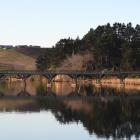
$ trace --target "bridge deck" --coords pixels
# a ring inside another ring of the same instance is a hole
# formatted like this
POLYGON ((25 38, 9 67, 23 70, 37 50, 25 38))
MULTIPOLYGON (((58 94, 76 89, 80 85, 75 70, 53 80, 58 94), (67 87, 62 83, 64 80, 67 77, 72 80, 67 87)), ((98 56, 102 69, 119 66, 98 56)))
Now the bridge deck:
POLYGON ((77 70, 73 71, 43 71, 45 72, 39 71, 29 71, 29 70, 27 71, 23 70, 19 71, 15 71, 3 70, 5 71, 0 71, 0 74, 11 75, 23 74, 38 75, 48 74, 59 75, 111 75, 109 76, 114 75, 136 75, 140 76, 140 71, 126 71, 128 72, 120 71, 113 72, 107 71, 109 72, 104 72, 88 71, 75 71, 77 70))

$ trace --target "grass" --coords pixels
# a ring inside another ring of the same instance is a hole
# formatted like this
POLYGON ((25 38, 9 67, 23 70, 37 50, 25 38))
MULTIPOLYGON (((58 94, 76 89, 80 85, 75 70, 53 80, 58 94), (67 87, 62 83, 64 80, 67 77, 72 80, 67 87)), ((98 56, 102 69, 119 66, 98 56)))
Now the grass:
POLYGON ((12 49, 4 50, 0 49, 0 71, 1 69, 4 70, 4 69, 8 70, 6 69, 10 70, 8 69, 13 70, 13 69, 15 70, 17 69, 18 70, 22 69, 27 70, 34 70, 36 69, 35 64, 35 59, 32 57, 26 55, 19 52, 14 49, 12 49))

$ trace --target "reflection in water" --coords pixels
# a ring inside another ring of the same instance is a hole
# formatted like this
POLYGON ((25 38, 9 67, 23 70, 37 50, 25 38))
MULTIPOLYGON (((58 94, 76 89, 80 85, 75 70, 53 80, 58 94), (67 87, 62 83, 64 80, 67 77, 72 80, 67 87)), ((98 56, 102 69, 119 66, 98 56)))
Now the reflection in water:
POLYGON ((99 96, 119 96, 136 95, 140 93, 140 90, 136 89, 130 90, 128 90, 123 87, 115 87, 117 88, 111 87, 97 87, 90 84, 84 85, 85 84, 81 84, 75 87, 73 87, 71 82, 57 82, 52 84, 52 87, 47 87, 47 81, 41 79, 32 81, 30 78, 29 80, 27 80, 26 84, 21 80, 12 82, 6 81, 1 81, 0 84, 0 96, 80 96, 84 97, 99 96))
MULTIPOLYGON (((27 80, 26 84, 21 81, 7 82, 9 81, 0 81, 0 111, 13 112, 21 112, 25 113, 30 112, 38 112, 38 113, 42 110, 46 111, 50 111, 55 117, 57 121, 64 125, 65 124, 70 124, 73 122, 82 124, 83 126, 88 132, 91 136, 94 135, 101 138, 112 138, 116 139, 121 138, 131 138, 133 135, 136 138, 140 138, 140 99, 139 90, 128 91, 124 88, 96 87, 92 85, 80 85, 76 87, 72 87, 70 82, 62 83, 57 82, 52 85, 52 87, 47 88, 47 81, 41 79, 37 81, 35 80, 27 80), (20 96, 20 98, 17 97, 20 96)), ((58 130, 54 129, 54 133, 58 130)))
POLYGON ((70 99, 66 98, 64 99, 48 98, 44 99, 40 98, 25 98, 27 99, 23 98, 18 99, 14 98, 12 100, 10 99, 0 99, 0 110, 3 111, 3 109, 6 111, 31 112, 37 112, 41 110, 51 111, 52 113, 55 117, 57 121, 61 122, 61 124, 70 124, 71 122, 82 123, 83 125, 89 133, 90 135, 95 134, 99 137, 106 138, 112 137, 115 138, 130 138, 135 135, 136 139, 140 137, 140 108, 139 110, 140 102, 140 98, 131 97, 125 98, 118 98, 120 97, 112 98, 114 97, 107 98, 101 97, 96 99, 90 98, 76 98, 70 99))
POLYGON ((22 91, 21 91, 16 95, 19 96, 23 96, 23 97, 27 96, 27 97, 31 95, 25 90, 22 91))
POLYGON ((9 80, 1 81, 0 82, 0 93, 5 93, 0 95, 9 96, 32 96, 84 96, 82 97, 89 96, 114 96, 122 95, 120 96, 130 95, 139 94, 140 91, 138 87, 137 89, 137 85, 127 85, 124 87, 119 87, 117 84, 116 86, 111 84, 111 85, 104 85, 101 87, 97 87, 90 84, 83 85, 81 81, 76 87, 73 87, 71 82, 53 82, 52 87, 47 87, 48 83, 46 79, 41 77, 32 77, 25 81, 23 79, 23 81, 19 79, 18 80, 14 80, 8 81, 9 80))

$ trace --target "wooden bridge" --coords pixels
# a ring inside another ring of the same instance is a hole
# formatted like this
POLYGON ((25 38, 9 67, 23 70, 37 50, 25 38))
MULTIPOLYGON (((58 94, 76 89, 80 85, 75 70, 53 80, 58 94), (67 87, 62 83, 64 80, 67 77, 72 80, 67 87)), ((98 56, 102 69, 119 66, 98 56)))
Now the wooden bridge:
POLYGON ((129 72, 117 71, 116 72, 108 71, 97 72, 93 71, 75 71, 77 70, 73 71, 43 71, 45 72, 39 71, 24 71, 26 70, 22 71, 7 71, 3 70, 5 71, 0 71, 0 79, 2 79, 9 76, 17 76, 17 77, 22 79, 25 80, 30 77, 34 75, 38 75, 46 77, 49 81, 51 83, 53 78, 58 75, 66 75, 70 77, 74 80, 75 84, 77 84, 77 79, 80 77, 87 78, 96 79, 96 83, 99 84, 101 84, 101 79, 104 77, 118 77, 120 80, 120 84, 125 84, 125 78, 127 78, 129 76, 140 76, 140 71, 133 71, 129 72))

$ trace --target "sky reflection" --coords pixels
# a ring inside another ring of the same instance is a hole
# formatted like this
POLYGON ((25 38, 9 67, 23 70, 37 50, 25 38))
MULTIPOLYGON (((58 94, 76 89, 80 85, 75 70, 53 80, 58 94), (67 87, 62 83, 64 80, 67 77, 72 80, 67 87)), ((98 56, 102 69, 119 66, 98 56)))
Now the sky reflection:
POLYGON ((90 136, 80 123, 73 123, 64 125, 59 123, 53 116, 52 113, 43 111, 39 112, 41 113, 17 113, 13 112, 11 113, 1 112, 0 115, 0 139, 3 140, 28 140, 26 139, 35 140, 44 140, 48 139, 57 140, 69 140, 73 139, 88 140, 97 138, 95 136, 95 135, 90 136))

